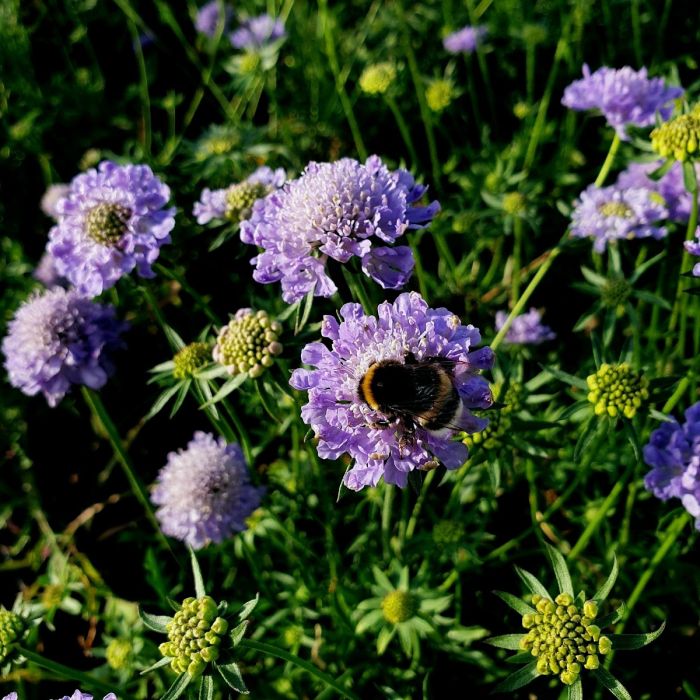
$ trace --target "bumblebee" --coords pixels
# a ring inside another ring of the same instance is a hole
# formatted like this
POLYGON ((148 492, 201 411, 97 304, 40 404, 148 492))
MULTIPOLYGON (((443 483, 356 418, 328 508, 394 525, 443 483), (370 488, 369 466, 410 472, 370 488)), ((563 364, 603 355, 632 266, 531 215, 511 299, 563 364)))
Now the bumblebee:
POLYGON ((412 440, 417 426, 432 432, 442 433, 457 429, 463 408, 462 402, 453 381, 453 369, 456 362, 442 358, 428 358, 418 362, 413 355, 409 353, 404 364, 393 359, 373 363, 359 381, 358 397, 372 409, 385 415, 388 421, 379 425, 384 426, 397 420, 402 430, 401 442, 412 440))

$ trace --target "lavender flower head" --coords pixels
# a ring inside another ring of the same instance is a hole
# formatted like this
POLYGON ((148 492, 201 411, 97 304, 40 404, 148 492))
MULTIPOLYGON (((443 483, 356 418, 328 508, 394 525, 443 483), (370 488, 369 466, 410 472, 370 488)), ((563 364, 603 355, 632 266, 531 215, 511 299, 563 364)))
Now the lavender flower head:
POLYGON ((597 109, 601 111, 608 123, 622 140, 630 140, 625 131, 628 124, 645 127, 654 125, 657 113, 666 121, 671 115, 674 107, 668 103, 684 94, 683 88, 667 86, 662 78, 648 78, 646 67, 636 71, 628 66, 618 69, 602 67, 592 74, 587 64, 583 64, 583 79, 575 81, 565 89, 562 104, 567 107, 579 111, 597 109))
POLYGON ((47 288, 52 288, 57 286, 68 287, 68 281, 62 276, 58 272, 55 259, 47 250, 42 255, 42 256, 32 274, 34 278, 47 288))
POLYGON ((20 306, 8 327, 8 333, 2 343, 2 351, 6 358, 5 365, 11 384, 30 396, 42 392, 50 406, 56 406, 73 384, 84 385, 94 389, 102 388, 113 371, 109 356, 113 350, 121 346, 120 335, 127 325, 116 320, 113 308, 92 302, 75 291, 57 287, 31 297, 20 306))
POLYGON ((673 498, 679 498, 685 508, 695 519, 696 528, 700 530, 700 401, 685 411, 685 421, 682 426, 675 420, 664 423, 652 433, 649 442, 644 448, 644 460, 652 469, 645 477, 645 488, 664 501, 673 498))
POLYGON ((443 45, 446 51, 452 54, 457 54, 461 53, 470 54, 474 52, 476 48, 486 36, 488 31, 486 27, 472 26, 467 26, 446 36, 443 40, 443 45))
MULTIPOLYGON (((697 227, 695 234, 695 240, 690 240, 685 242, 684 245, 687 251, 692 255, 700 257, 700 227, 697 227)), ((693 276, 700 277, 700 262, 694 265, 692 272, 693 276)))
MULTIPOLYGON (((542 318, 541 314, 537 309, 531 308, 528 313, 515 317, 504 338, 504 343, 524 345, 538 345, 546 341, 554 339, 556 335, 550 328, 542 323, 542 318)), ((496 330, 499 331, 504 325, 508 315, 505 311, 498 311, 496 315, 496 330)))
POLYGON ((359 490, 368 485, 375 486, 383 476, 385 482, 404 487, 411 471, 432 466, 439 460, 448 469, 457 469, 467 460, 467 449, 462 443, 450 440, 456 432, 476 433, 487 425, 487 421, 474 416, 470 409, 490 407, 493 400, 488 384, 477 372, 492 367, 494 356, 489 347, 473 350, 481 338, 478 330, 471 325, 462 325, 459 318, 444 308, 430 309, 419 294, 413 292, 400 294, 394 303, 384 302, 378 308, 377 317, 365 314, 359 304, 345 304, 340 311, 341 323, 333 316, 324 316, 320 334, 331 341, 330 349, 322 342, 309 343, 302 351, 301 360, 315 369, 296 369, 289 383, 298 390, 308 391, 308 402, 302 409, 302 418, 319 438, 318 453, 323 459, 337 459, 347 452, 353 460, 352 466, 342 480, 349 489, 359 490), (403 363, 428 359, 441 358, 453 362, 452 379, 461 400, 461 406, 450 426, 439 431, 428 430, 416 424, 414 434, 408 439, 401 420, 372 409, 360 397, 358 389, 361 380, 374 363, 388 360, 403 363))
POLYGON ((246 529, 245 519, 259 506, 262 490, 250 484, 248 470, 240 447, 236 444, 228 444, 221 438, 217 439, 212 434, 197 431, 185 449, 169 453, 166 465, 160 470, 151 498, 158 507, 156 514, 164 533, 183 541, 196 549, 201 548, 210 542, 219 543, 236 532, 246 529))
POLYGON ((414 206, 428 189, 416 183, 411 174, 404 170, 389 171, 378 156, 370 156, 364 164, 348 157, 332 163, 310 163, 301 176, 254 204, 251 218, 241 224, 241 241, 264 248, 263 252, 250 262, 257 266, 252 277, 262 284, 281 282, 284 300, 292 304, 312 291, 315 296, 330 297, 337 289, 326 271, 326 263, 329 258, 345 264, 353 257, 360 258, 363 272, 385 288, 396 289, 404 285, 412 273, 414 262, 409 246, 392 246, 409 228, 422 228, 430 222, 440 209, 437 201, 425 206, 414 206))
POLYGON ((59 200, 66 196, 69 190, 70 186, 64 183, 57 183, 49 185, 41 199, 40 206, 44 214, 56 220, 58 219, 59 215, 56 207, 59 200))
POLYGON ((218 219, 234 219, 238 221, 248 217, 253 203, 273 190, 281 187, 286 180, 286 173, 284 169, 278 168, 274 170, 267 166, 261 166, 241 183, 237 183, 222 189, 212 190, 205 188, 202 192, 199 200, 194 204, 193 212, 198 224, 202 225, 218 219))
POLYGON ((59 274, 63 275, 80 291, 89 296, 97 296, 135 268, 141 277, 153 277, 152 264, 158 257, 161 246, 170 242, 169 232, 174 228, 175 208, 164 208, 170 196, 170 189, 156 177, 147 165, 120 165, 104 160, 98 167, 76 176, 70 184, 70 191, 56 206, 60 218, 49 234, 48 251, 54 256, 59 274))
POLYGON ((244 20, 239 27, 239 28, 229 34, 230 43, 236 48, 252 51, 260 50, 278 40, 285 38, 286 34, 283 22, 267 14, 262 15, 244 20))
MULTIPOLYGON (((195 27, 198 32, 205 35, 210 38, 215 38, 217 29, 221 20, 221 15, 220 10, 221 4, 219 0, 212 0, 204 5, 198 10, 195 21, 195 27)), ((223 29, 226 29, 232 17, 232 10, 228 5, 224 5, 223 29)))
POLYGON ((576 203, 572 216, 571 232, 574 237, 589 237, 594 239, 594 248, 598 253, 604 250, 608 242, 620 239, 626 239, 652 237, 656 239, 663 238, 667 233, 666 227, 654 225, 660 221, 668 218, 668 210, 652 190, 640 187, 623 189, 615 186, 601 188, 591 184, 580 196, 576 203))
MULTIPOLYGON (((93 696, 89 694, 76 690, 71 697, 65 696, 58 700, 93 700, 93 696)), ((13 692, 3 698, 2 700, 18 700, 18 696, 16 692, 13 692)), ((104 697, 103 700, 117 700, 117 696, 113 693, 110 693, 104 697)))

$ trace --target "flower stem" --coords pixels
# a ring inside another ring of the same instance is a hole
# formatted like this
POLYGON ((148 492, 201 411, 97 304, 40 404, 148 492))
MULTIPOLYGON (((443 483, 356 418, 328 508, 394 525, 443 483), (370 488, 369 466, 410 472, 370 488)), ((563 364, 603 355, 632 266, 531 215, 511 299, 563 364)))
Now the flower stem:
POLYGON ((384 557, 388 559, 391 550, 390 546, 392 529, 391 524, 391 519, 394 499, 396 488, 394 485, 386 483, 385 486, 381 524, 382 533, 383 553, 384 557))
POLYGON ((413 536, 422 507, 427 495, 430 486, 435 477, 437 470, 433 469, 428 473, 423 482, 419 496, 414 507, 407 526, 405 535, 407 540, 413 536))
POLYGON ((515 304, 518 298, 520 289, 521 277, 522 251, 523 225, 523 221, 520 217, 516 215, 513 222, 513 230, 514 240, 513 257, 511 293, 512 304, 515 304))
POLYGON ((394 117, 404 142, 410 155, 413 170, 418 168, 420 163, 413 143, 411 137, 409 128, 394 99, 391 95, 384 94, 384 98, 394 117))
POLYGON ((621 143, 619 135, 615 133, 605 160, 597 177, 594 183, 595 187, 601 187, 606 179, 613 164, 621 143))
POLYGON ((258 651, 276 657, 293 664, 306 671, 313 676, 333 689, 342 696, 350 700, 360 700, 359 696, 346 688, 333 678, 309 662, 277 646, 264 642, 244 638, 238 643, 238 648, 246 648, 251 650, 258 651))

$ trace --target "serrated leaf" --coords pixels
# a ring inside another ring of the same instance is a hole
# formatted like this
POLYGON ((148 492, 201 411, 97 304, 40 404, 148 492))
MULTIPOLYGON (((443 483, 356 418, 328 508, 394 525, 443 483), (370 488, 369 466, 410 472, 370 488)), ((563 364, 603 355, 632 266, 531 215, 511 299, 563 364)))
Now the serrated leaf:
POLYGON ((248 373, 240 373, 228 379, 212 398, 201 408, 207 407, 220 401, 241 386, 248 377, 248 373))
POLYGON ((237 646, 240 641, 243 637, 245 633, 246 629, 250 622, 249 620, 244 620, 231 631, 230 636, 232 642, 234 647, 237 646))
POLYGON ((523 634, 507 634, 485 639, 485 643, 498 648, 516 651, 521 651, 520 643, 525 635, 523 634))
POLYGON ((536 669, 536 662, 534 661, 521 669, 513 673, 495 687, 493 693, 514 691, 528 684, 539 675, 536 669))
POLYGON ((140 671, 140 675, 143 675, 152 671, 168 664, 172 661, 172 657, 163 657, 158 661, 150 666, 140 671))
POLYGON ((595 595, 592 600, 599 605, 605 600, 610 593, 616 581, 618 575, 619 569, 616 557, 617 556, 613 555, 613 563, 611 571, 605 582, 595 595))
POLYGON ((546 551, 554 572, 560 592, 569 594, 573 597, 575 596, 571 577, 565 559, 559 550, 550 545, 546 544, 546 551))
POLYGON ((238 616, 241 621, 245 620, 250 614, 259 602, 259 592, 254 599, 248 601, 244 604, 239 612, 238 616))
POLYGON ((583 691, 582 682, 579 676, 576 681, 571 685, 567 687, 567 700, 583 700, 583 691))
POLYGON ((169 622, 174 618, 163 615, 153 615, 146 612, 139 606, 138 613, 139 611, 139 616, 145 626, 149 629, 156 632, 167 634, 166 625, 169 622))
POLYGON ((515 566, 516 573, 525 584, 532 594, 536 594, 551 599, 551 597, 544 585, 531 573, 517 566, 515 566))
POLYGON ((204 597, 206 593, 200 567, 194 551, 191 547, 188 547, 190 555, 191 565, 193 575, 196 597, 199 598, 204 597))
POLYGON ((530 614, 536 614, 536 610, 527 603, 516 596, 506 592, 498 591, 494 591, 494 594, 506 603, 510 607, 521 615, 530 614))
POLYGON ((632 697, 624 687, 608 670, 601 666, 598 669, 591 671, 594 678, 614 695, 619 700, 632 700, 632 697))
POLYGON ((182 672, 176 679, 165 694, 159 700, 175 700, 183 694, 191 679, 190 675, 186 672, 182 672))
POLYGON ((215 667, 218 671, 228 686, 242 694, 250 694, 244 682, 238 666, 236 663, 231 663, 224 665, 219 665, 215 664, 215 667))
POLYGON ((201 683, 199 691, 198 700, 213 700, 214 694, 214 682, 212 676, 207 674, 202 676, 201 683))
POLYGON ((664 631, 666 625, 665 620, 660 627, 655 631, 650 633, 636 634, 612 634, 608 635, 613 644, 613 650, 633 650, 641 648, 649 644, 659 637, 664 631))

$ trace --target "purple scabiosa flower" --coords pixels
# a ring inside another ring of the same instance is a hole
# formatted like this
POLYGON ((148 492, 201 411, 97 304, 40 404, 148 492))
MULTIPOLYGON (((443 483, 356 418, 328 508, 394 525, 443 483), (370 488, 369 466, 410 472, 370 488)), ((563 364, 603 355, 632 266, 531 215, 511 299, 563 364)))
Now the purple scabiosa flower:
POLYGON ((645 461, 652 469, 644 478, 645 487, 657 497, 665 501, 671 498, 679 498, 685 508, 696 520, 696 528, 700 530, 700 401, 685 411, 685 422, 681 426, 675 419, 670 422, 666 422, 653 432, 643 451, 645 461))
POLYGON ((41 199, 40 206, 43 213, 52 218, 57 220, 59 216, 57 209, 57 205, 60 199, 67 196, 70 186, 64 183, 57 183, 49 185, 41 199))
MULTIPOLYGON (((692 255, 700 257, 700 227, 697 227, 695 234, 695 240, 690 240, 685 242, 684 245, 687 251, 692 255)), ((692 272, 693 276, 700 277, 700 262, 694 265, 692 272)))
POLYGON ((49 234, 48 251, 54 256, 59 274, 63 275, 80 291, 89 296, 97 296, 135 268, 141 277, 154 277, 151 264, 157 259, 161 245, 171 242, 169 234, 174 226, 175 208, 164 208, 170 196, 170 189, 156 177, 147 165, 129 165, 121 166, 109 161, 103 161, 97 169, 92 169, 75 177, 71 183, 69 193, 57 203, 59 219, 49 234))
MULTIPOLYGON (((552 329, 542 323, 542 318, 541 314, 537 309, 531 308, 528 313, 515 317, 504 338, 505 343, 524 345, 538 345, 546 341, 554 339, 556 336, 552 329)), ((508 315, 505 311, 498 311, 496 315, 496 330, 499 331, 504 325, 508 315)))
POLYGON ((210 38, 214 38, 221 19, 221 11, 222 5, 224 10, 223 23, 223 28, 225 31, 232 17, 232 9, 228 6, 218 0, 212 0, 205 4, 198 10, 195 21, 195 27, 198 32, 205 35, 210 38))
POLYGON ((311 426, 319 440, 318 453, 323 459, 337 459, 347 452, 354 462, 342 481, 349 488, 357 491, 368 485, 375 486, 383 476, 386 482, 405 487, 410 471, 435 466, 438 460, 448 469, 456 469, 464 463, 469 453, 464 444, 450 440, 456 432, 476 433, 487 425, 487 421, 473 416, 471 409, 489 407, 493 401, 489 385, 477 372, 492 367, 494 356, 489 347, 473 350, 481 339, 479 331, 471 325, 462 325, 460 318, 443 308, 431 309, 418 293, 413 292, 400 294, 394 303, 384 302, 378 308, 377 316, 366 315, 359 304, 345 304, 340 311, 340 322, 333 316, 324 316, 320 334, 331 341, 331 348, 320 342, 309 343, 302 352, 302 361, 315 369, 295 369, 289 382, 294 388, 308 392, 308 402, 302 409, 302 419, 311 426), (423 361, 441 361, 456 393, 456 410, 448 425, 438 429, 427 429, 417 417, 410 426, 404 417, 375 410, 362 397, 361 384, 371 368, 380 363, 407 365, 423 361))
POLYGON ((109 357, 114 349, 121 347, 120 335, 128 326, 116 319, 113 307, 96 304, 75 291, 57 287, 32 296, 20 306, 8 327, 8 333, 2 343, 2 351, 6 358, 5 365, 11 384, 30 396, 42 392, 50 406, 56 406, 73 384, 85 385, 93 389, 101 388, 114 370, 109 357))
POLYGON ((652 190, 645 188, 636 188, 622 189, 616 186, 600 187, 591 184, 580 196, 576 203, 572 216, 571 232, 574 237, 587 237, 594 238, 594 248, 598 253, 604 250, 608 242, 620 239, 626 239, 652 237, 658 239, 665 237, 667 233, 666 227, 655 225, 660 221, 668 218, 668 210, 652 190))
POLYGON ((446 51, 452 54, 457 54, 461 53, 470 54, 474 52, 476 48, 487 35, 487 28, 478 26, 466 26, 461 29, 450 34, 444 37, 443 41, 443 45, 446 51))
MULTIPOLYGON (((76 690, 71 697, 65 696, 58 700, 93 700, 93 696, 89 694, 76 690)), ((16 692, 13 692, 3 697, 2 700, 18 700, 18 696, 16 692)), ((110 693, 104 697, 103 700, 118 700, 116 695, 114 693, 110 693)))
POLYGON ((267 14, 263 14, 258 16, 244 20, 239 27, 228 35, 231 43, 235 48, 253 51, 259 50, 286 36, 284 25, 282 21, 267 14))
POLYGON ((49 251, 45 251, 42 256, 32 274, 34 278, 47 288, 52 288, 57 286, 68 287, 68 281, 61 275, 58 272, 55 260, 49 251))
POLYGON ((296 302, 312 290, 315 296, 330 297, 337 289, 326 271, 326 261, 330 258, 345 264, 354 256, 360 258, 364 272, 385 288, 395 289, 405 285, 413 269, 413 260, 410 248, 392 245, 410 228, 422 228, 430 222, 440 209, 437 201, 425 206, 414 206, 428 188, 416 183, 411 174, 404 170, 389 171, 378 156, 370 156, 364 164, 348 157, 332 163, 310 163, 301 176, 254 204, 251 218, 240 225, 242 242, 262 247, 264 251, 250 262, 257 266, 252 277, 263 284, 281 282, 284 300, 288 303, 296 302))
POLYGON ((193 213, 198 223, 202 225, 217 219, 227 219, 238 222, 249 216, 253 203, 273 190, 281 187, 286 180, 286 173, 284 169, 278 168, 274 170, 267 166, 261 166, 241 183, 236 183, 226 188, 214 190, 206 188, 201 192, 200 199, 194 204, 193 213))
POLYGON ((159 506, 156 514, 164 533, 183 541, 196 549, 201 548, 210 542, 219 543, 233 534, 246 528, 245 519, 259 506, 262 490, 250 484, 248 470, 240 447, 236 444, 228 444, 221 438, 217 439, 212 434, 197 431, 185 449, 169 453, 166 465, 160 471, 152 493, 152 502, 159 506))
POLYGON ((608 123, 622 140, 628 140, 625 127, 632 125, 643 127, 654 126, 657 113, 666 121, 671 115, 674 107, 668 103, 684 94, 684 90, 679 87, 667 86, 662 78, 648 78, 646 67, 636 71, 627 65, 619 70, 603 66, 592 74, 587 64, 583 64, 583 79, 575 81, 566 88, 562 100, 562 105, 577 111, 596 109, 600 110, 608 123))

